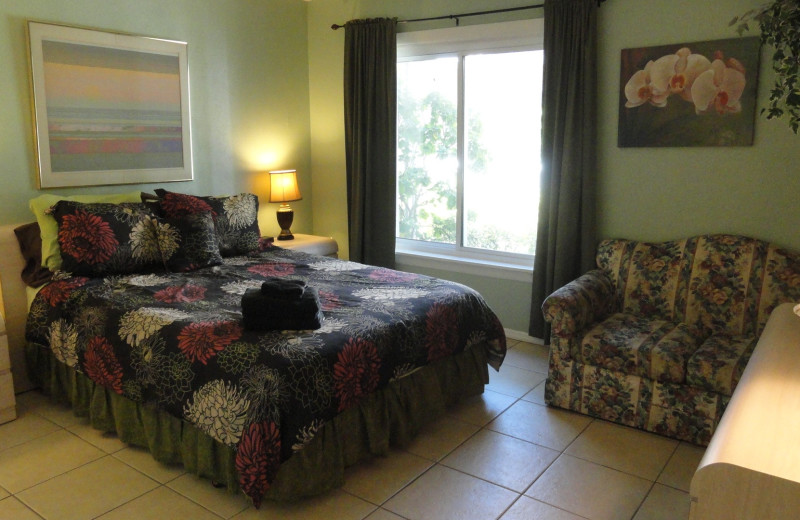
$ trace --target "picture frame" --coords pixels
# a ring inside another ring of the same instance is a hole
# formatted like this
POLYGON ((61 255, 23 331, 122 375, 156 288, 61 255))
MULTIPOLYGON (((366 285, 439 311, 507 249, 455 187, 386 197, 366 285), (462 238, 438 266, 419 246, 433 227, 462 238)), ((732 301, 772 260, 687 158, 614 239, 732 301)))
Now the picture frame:
POLYGON ((193 179, 187 42, 176 41, 61 25, 28 21, 30 67, 38 189, 48 188, 189 181, 193 179))
POLYGON ((757 36, 623 49, 621 53, 619 103, 618 147, 752 146, 754 135, 760 53, 760 40, 757 36))

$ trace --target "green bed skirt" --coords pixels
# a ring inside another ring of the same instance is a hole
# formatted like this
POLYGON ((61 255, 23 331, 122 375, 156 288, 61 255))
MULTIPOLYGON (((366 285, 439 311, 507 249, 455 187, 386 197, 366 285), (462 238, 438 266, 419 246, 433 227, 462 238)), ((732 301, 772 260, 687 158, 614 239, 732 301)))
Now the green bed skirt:
MULTIPOLYGON (((489 378, 485 346, 475 345, 471 349, 422 368, 370 395, 326 424, 306 446, 282 464, 276 478, 264 498, 270 500, 294 500, 328 491, 343 485, 345 468, 373 456, 387 454, 390 446, 406 446, 424 425, 443 415, 446 407, 467 396, 481 394, 489 378)), ((213 439, 189 424, 150 405, 137 403, 110 391, 56 360, 48 348, 29 344, 26 350, 30 376, 53 400, 70 404, 77 416, 88 417, 93 428, 115 433, 123 442, 147 449, 155 459, 166 464, 182 464, 187 471, 225 485, 230 492, 238 492, 238 477, 234 466, 235 450, 213 439)))

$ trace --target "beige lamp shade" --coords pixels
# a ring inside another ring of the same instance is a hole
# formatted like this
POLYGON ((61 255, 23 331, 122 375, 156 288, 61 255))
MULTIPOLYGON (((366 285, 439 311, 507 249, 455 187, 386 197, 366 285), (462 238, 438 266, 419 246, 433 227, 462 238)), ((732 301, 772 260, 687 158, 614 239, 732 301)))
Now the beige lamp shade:
POLYGON ((270 178, 270 191, 269 202, 287 202, 301 200, 302 196, 299 190, 296 173, 296 170, 280 170, 269 172, 270 178))

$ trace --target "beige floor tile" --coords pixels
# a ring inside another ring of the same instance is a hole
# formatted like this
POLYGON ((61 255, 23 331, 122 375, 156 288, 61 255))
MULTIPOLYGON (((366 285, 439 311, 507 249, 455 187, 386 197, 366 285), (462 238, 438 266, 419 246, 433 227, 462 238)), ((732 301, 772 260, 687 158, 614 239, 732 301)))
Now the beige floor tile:
POLYGON ((521 496, 512 506, 499 520, 583 520, 583 518, 563 510, 525 496, 521 496))
POLYGON ((77 417, 69 405, 60 403, 53 402, 49 397, 37 390, 32 390, 17 395, 17 409, 26 412, 30 412, 40 416, 62 427, 80 422, 81 418, 77 417))
POLYGON ((545 375, 541 373, 523 369, 511 365, 503 364, 498 372, 493 369, 489 370, 490 383, 484 387, 485 389, 518 398, 524 395, 545 379, 545 375))
POLYGON ((200 520, 220 520, 221 517, 205 509, 197 504, 166 487, 161 486, 99 517, 98 520, 179 520, 183 519, 200 520))
POLYGON ((546 405, 544 397, 545 386, 545 382, 543 381, 529 392, 522 397, 522 399, 531 402, 538 403, 536 404, 546 405))
POLYGON ((461 401, 449 411, 448 415, 465 422, 483 427, 513 404, 517 398, 488 390, 485 390, 483 394, 469 397, 461 401))
POLYGON ((128 447, 114 453, 113 456, 118 459, 148 476, 153 479, 163 484, 175 479, 186 473, 184 469, 181 465, 169 465, 163 464, 155 460, 147 450, 136 447, 128 447))
POLYGON ((91 519, 146 493, 158 486, 156 482, 110 456, 106 456, 101 459, 94 461, 19 493, 17 497, 48 520, 76 520, 91 519))
POLYGON ((559 456, 559 452, 525 441, 499 433, 487 430, 482 430, 441 461, 444 465, 511 489, 520 493, 524 492, 537 477, 559 456))
POLYGON ((518 401, 489 424, 486 428, 544 446, 559 451, 563 450, 593 421, 589 417, 579 414, 540 405, 524 401, 518 401))
POLYGON ((455 419, 450 416, 446 416, 425 426, 419 434, 405 450, 410 453, 433 461, 437 461, 446 456, 479 430, 478 426, 455 419))
POLYGON ((390 498, 406 485, 423 473, 434 463, 429 460, 403 451, 394 451, 385 457, 376 457, 366 462, 347 468, 345 475, 345 483, 342 489, 348 493, 377 505, 381 504, 390 498))
POLYGON ((549 349, 543 345, 519 342, 508 350, 504 361, 504 365, 508 364, 515 367, 538 372, 547 375, 548 367, 549 349))
POLYGON ((562 454, 531 487, 525 494, 533 498, 578 515, 594 520, 630 520, 653 484, 649 481, 630 475, 587 461, 562 454))
POLYGON ((655 484, 637 513, 632 520, 667 520, 686 519, 689 517, 690 505, 690 499, 688 493, 659 484, 655 484))
POLYGON ((195 475, 187 473, 165 484, 175 491, 224 518, 230 518, 251 506, 250 500, 242 493, 231 493, 224 489, 215 488, 209 479, 200 478, 195 475))
POLYGON ((403 518, 393 513, 383 509, 378 509, 363 520, 404 520, 403 518))
POLYGON ((119 451, 128 446, 120 440, 115 433, 106 433, 96 429, 90 425, 87 419, 82 419, 80 422, 67 426, 66 429, 86 441, 109 454, 119 451))
POLYGON ((462 520, 482 520, 499 517, 518 497, 516 493, 441 465, 436 465, 386 503, 383 507, 410 520, 427 520, 451 518, 462 520))
POLYGON ((0 500, 1 500, 11 495, 10 494, 7 490, 6 490, 1 487, 0 488, 0 500))
POLYGON ((58 425, 51 422, 33 413, 22 413, 16 420, 0 425, 0 451, 22 444, 36 438, 41 437, 61 429, 58 425))
POLYGON ((231 520, 263 520, 267 519, 296 520, 330 519, 341 520, 361 520, 376 510, 375 505, 340 490, 335 490, 321 496, 309 498, 298 502, 284 503, 264 502, 258 510, 252 507, 234 516, 231 520))
POLYGON ((655 481, 678 445, 677 441, 646 432, 596 419, 565 451, 567 454, 619 470, 651 481, 655 481))
POLYGON ((688 492, 690 489, 691 480, 705 452, 705 448, 683 442, 682 441, 675 451, 661 474, 658 478, 657 482, 688 492))
POLYGON ((41 520, 41 517, 17 499, 13 497, 8 497, 0 501, 0 518, 10 520, 41 520))
POLYGON ((39 437, 26 443, 13 447, 0 453, 0 485, 12 493, 18 492, 104 456, 102 451, 65 430, 59 430, 43 437, 39 437))

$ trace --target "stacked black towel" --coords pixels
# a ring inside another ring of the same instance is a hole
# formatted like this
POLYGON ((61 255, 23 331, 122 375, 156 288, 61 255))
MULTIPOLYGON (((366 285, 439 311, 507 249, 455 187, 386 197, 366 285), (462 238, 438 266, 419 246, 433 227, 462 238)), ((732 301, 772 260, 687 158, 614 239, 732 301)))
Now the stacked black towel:
MULTIPOLYGON (((305 285, 305 282, 299 282, 303 285, 294 284, 294 288, 286 287, 277 290, 273 284, 265 289, 248 289, 242 297, 242 311, 244 327, 251 330, 314 330, 320 328, 323 320, 318 291, 305 285), (300 289, 300 295, 296 296, 298 289, 300 289)), ((283 280, 289 282, 292 280, 283 280)))
POLYGON ((272 297, 289 300, 294 299, 299 299, 303 296, 307 286, 306 282, 302 280, 298 280, 275 277, 270 277, 262 283, 261 292, 266 295, 272 297))

